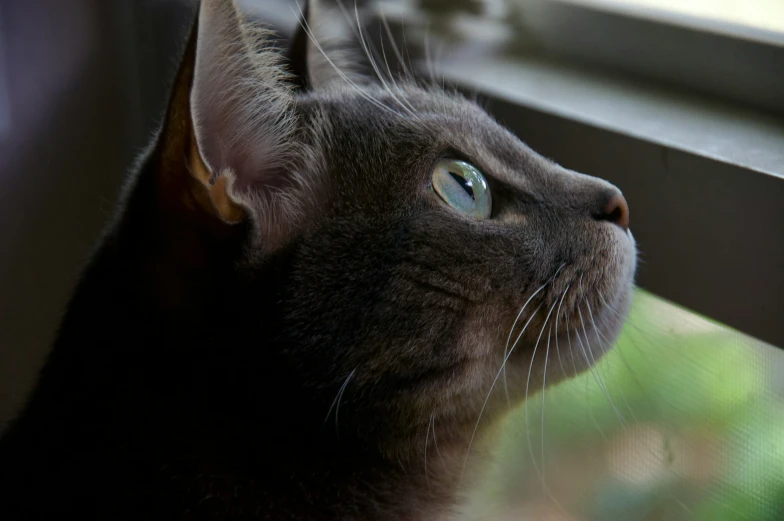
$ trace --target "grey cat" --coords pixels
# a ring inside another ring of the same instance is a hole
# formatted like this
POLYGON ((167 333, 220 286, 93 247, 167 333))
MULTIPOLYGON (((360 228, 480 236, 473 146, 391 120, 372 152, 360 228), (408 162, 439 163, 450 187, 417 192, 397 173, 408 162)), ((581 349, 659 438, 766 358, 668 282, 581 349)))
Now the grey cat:
POLYGON ((27 405, 0 443, 0 517, 5 520, 58 518, 72 513, 80 519, 446 520, 458 511, 460 492, 475 483, 482 452, 480 441, 495 422, 529 393, 588 368, 609 348, 628 312, 636 263, 627 204, 614 185, 561 167, 533 152, 471 101, 415 82, 367 77, 350 72, 347 49, 331 44, 313 4, 287 58, 270 44, 271 34, 244 24, 231 0, 204 0, 161 129, 126 190, 123 203, 77 286, 38 384, 27 405))

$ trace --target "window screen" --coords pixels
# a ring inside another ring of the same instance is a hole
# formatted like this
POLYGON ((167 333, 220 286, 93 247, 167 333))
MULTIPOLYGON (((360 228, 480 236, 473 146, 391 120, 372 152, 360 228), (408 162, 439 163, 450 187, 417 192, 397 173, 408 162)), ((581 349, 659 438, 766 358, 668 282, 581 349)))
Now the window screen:
MULTIPOLYGON (((470 519, 507 520, 641 520, 778 521, 784 518, 784 352, 664 301, 639 289, 628 321, 615 347, 592 371, 533 396, 524 408, 509 415, 495 466, 472 502, 470 519)), ((551 349, 548 364, 559 364, 558 354, 551 349)))

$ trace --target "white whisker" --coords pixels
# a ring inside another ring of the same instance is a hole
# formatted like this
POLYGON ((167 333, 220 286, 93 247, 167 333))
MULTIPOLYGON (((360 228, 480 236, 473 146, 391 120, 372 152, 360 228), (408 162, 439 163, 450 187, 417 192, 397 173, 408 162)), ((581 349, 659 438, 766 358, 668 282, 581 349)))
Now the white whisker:
MULTIPOLYGON (((536 343, 533 350, 528 372, 525 390, 525 401, 527 402, 530 391, 530 384, 534 363, 538 348, 540 342, 545 328, 553 311, 557 304, 557 300, 551 307, 546 317, 537 339, 536 343)), ((532 460, 538 476, 542 479, 542 474, 536 461, 533 451, 530 435, 529 414, 528 415, 529 408, 526 404, 525 411, 525 420, 527 441, 532 460)))
POLYGON ((429 490, 430 490, 430 485, 428 467, 428 459, 429 437, 430 430, 432 423, 433 417, 431 413, 430 419, 427 426, 425 442, 424 451, 424 466, 426 482, 429 490))
MULTIPOLYGON (((419 118, 409 105, 407 105, 399 98, 395 94, 391 89, 385 80, 383 75, 369 49, 363 34, 357 5, 355 0, 354 8, 360 42, 370 63, 383 87, 397 104, 413 118, 418 120, 419 118)), ((342 5, 342 1, 338 0, 338 3, 342 5)))
MULTIPOLYGON (((505 358, 509 350, 509 344, 515 327, 526 307, 539 292, 550 283, 553 282, 559 273, 567 264, 563 263, 550 278, 531 295, 525 303, 516 317, 509 334, 504 351, 504 356, 505 358)), ((505 394, 508 406, 511 408, 511 402, 509 396, 506 375, 506 367, 505 362, 502 365, 504 386, 505 394)), ((517 338, 514 343, 518 342, 522 333, 517 338)))
MULTIPOLYGON (((683 475, 679 473, 671 467, 659 451, 647 444, 643 437, 640 441, 642 445, 653 458, 664 465, 672 475, 682 479, 683 475)), ((647 391, 637 378, 638 374, 625 359, 620 349, 616 346, 615 351, 619 356, 629 371, 635 375, 635 382, 647 397, 647 391)), ((590 305, 586 302, 591 320, 595 331, 598 337, 603 338, 606 343, 611 344, 609 340, 601 331, 595 321, 590 305)), ((749 519, 745 514, 726 502, 719 496, 712 494, 713 498, 724 507, 733 510, 735 513, 743 515, 745 519, 749 519)), ((689 513, 693 511, 672 492, 666 491, 667 496, 689 513)), ((621 396, 625 403, 633 419, 636 423, 640 422, 625 394, 621 387, 621 396)), ((607 302, 603 295, 599 292, 598 296, 607 309, 612 310, 619 318, 623 318, 607 302)), ((608 369, 614 378, 611 367, 608 363, 608 369)), ((651 402, 655 407, 655 401, 651 400, 651 402)))
MULTIPOLYGON (((558 308, 556 312, 555 325, 555 333, 556 350, 561 370, 563 376, 566 376, 566 371, 564 367, 562 359, 559 345, 558 340, 558 325, 561 311, 561 307, 568 292, 571 286, 571 282, 567 287, 562 296, 559 303, 558 308)), ((567 328, 567 335, 569 334, 567 328)))
POLYGON ((414 76, 409 69, 405 62, 403 57, 398 48, 396 44, 386 17, 382 10, 379 11, 382 24, 388 37, 392 47, 394 53, 403 69, 405 75, 409 80, 413 80, 414 76))
POLYGON ((552 323, 548 332, 544 369, 543 374, 542 391, 541 416, 541 453, 543 494, 546 494, 546 488, 545 470, 546 466, 545 461, 545 408, 546 386, 546 378, 549 360, 550 345, 552 330, 552 323))
MULTIPOLYGON (((470 439, 463 465, 461 472, 460 482, 462 482, 463 475, 469 456, 482 416, 487 405, 495 385, 503 371, 505 365, 512 354, 517 342, 515 343, 505 357, 502 363, 502 366, 497 373, 491 385, 480 411, 470 439)), ((533 312, 525 324, 521 333, 522 334, 531 322, 541 307, 541 303, 533 312)))
POLYGON ((328 411, 324 421, 324 426, 328 420, 333 408, 335 409, 335 425, 336 433, 339 434, 338 427, 340 401, 350 381, 356 372, 357 368, 355 368, 346 378, 341 387, 337 395, 333 401, 328 411))
POLYGON ((434 68, 430 50, 430 21, 428 20, 425 28, 424 41, 424 49, 426 65, 429 75, 432 88, 433 87, 439 86, 435 77, 435 70, 434 68))
MULTIPOLYGON (((533 465, 539 478, 541 479, 543 487, 543 494, 551 500, 561 511, 565 512, 564 509, 549 490, 544 479, 544 469, 540 469, 535 457, 530 436, 529 409, 528 403, 525 407, 525 428, 529 451, 533 465)), ((551 307, 546 317, 537 339, 532 355, 526 382, 525 396, 526 402, 529 395, 530 382, 532 374, 532 370, 538 347, 542 337, 544 330, 548 323, 552 313, 558 303, 557 299, 551 307)), ((549 334, 548 336, 548 346, 549 344, 549 334)), ((513 350, 517 343, 512 347, 513 350)), ((544 468, 544 459, 542 463, 544 468)))
MULTIPOLYGON (((504 358, 509 351, 509 347, 514 330, 520 318, 528 305, 539 292, 546 287, 549 282, 548 280, 533 293, 529 297, 521 308, 514 321, 509 333, 504 351, 504 358)), ((508 405, 511 409, 511 403, 508 391, 505 366, 504 364, 503 369, 503 379, 505 392, 508 405)))
MULTIPOLYGON (((657 400, 650 399, 648 391, 641 382, 642 377, 627 360, 622 348, 619 344, 614 350, 627 368, 632 374, 634 380, 642 391, 648 398, 652 407, 658 410, 657 400)), ((631 335, 630 329, 627 333, 627 340, 639 353, 646 361, 650 361, 645 349, 639 347, 631 335)), ((606 300, 600 291, 599 297, 603 304, 619 318, 624 319, 606 300)), ((672 408, 676 408, 676 405, 665 396, 663 395, 658 398, 663 401, 672 408)), ((625 326, 631 326, 639 335, 645 335, 646 333, 640 329, 635 327, 631 323, 627 321, 625 326)))
POLYGON ((308 37, 317 49, 340 77, 362 97, 369 101, 374 105, 397 116, 403 116, 370 95, 353 81, 333 62, 317 40, 304 17, 302 9, 297 5, 299 13, 300 24, 308 37))
MULTIPOLYGON (((586 406, 586 410, 591 418, 596 428, 602 436, 605 441, 609 441, 609 440, 593 414, 590 405, 586 406)), ((576 365, 574 351, 571 340, 571 334, 567 333, 567 340, 569 347, 570 358, 573 366, 574 374, 578 374, 579 372, 576 365)), ((569 318, 567 314, 566 318, 566 327, 568 333, 571 329, 569 323, 569 318)), ((575 330, 577 334, 577 338, 580 342, 584 354, 584 347, 582 347, 582 342, 577 331, 575 330)), ((588 397, 588 379, 586 379, 586 391, 585 396, 588 397)), ((585 355, 586 362, 590 365, 586 356, 585 355)))
POLYGON ((596 362, 589 341, 581 311, 580 312, 579 305, 577 309, 586 345, 589 347, 587 351, 578 332, 577 336, 578 340, 582 346, 586 361, 597 384, 611 405, 620 422, 624 425, 626 424, 626 420, 616 406, 608 392, 604 383, 599 378, 597 375, 596 362), (590 361, 588 358, 588 352, 590 352, 590 361))
MULTIPOLYGON (((597 325, 589 302, 586 301, 586 304, 592 325, 598 340, 604 339, 604 341, 609 348, 613 343, 602 334, 597 325)), ((621 396, 634 420, 637 421, 637 418, 633 410, 626 397, 626 395, 622 388, 620 388, 621 396)), ((616 378, 610 363, 604 363, 610 373, 611 377, 615 382, 616 378)))
POLYGON ((436 430, 434 413, 431 413, 431 420, 433 432, 433 440, 434 446, 439 457, 441 463, 443 467, 444 461, 442 453, 440 451, 438 444, 436 430))

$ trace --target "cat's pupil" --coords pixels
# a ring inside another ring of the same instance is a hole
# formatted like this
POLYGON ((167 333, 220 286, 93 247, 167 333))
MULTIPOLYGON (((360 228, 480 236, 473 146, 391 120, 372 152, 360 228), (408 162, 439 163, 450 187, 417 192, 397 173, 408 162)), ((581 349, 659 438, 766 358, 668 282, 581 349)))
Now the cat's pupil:
POLYGON ((448 172, 472 198, 474 198, 474 192, 471 181, 459 175, 452 172, 448 172))

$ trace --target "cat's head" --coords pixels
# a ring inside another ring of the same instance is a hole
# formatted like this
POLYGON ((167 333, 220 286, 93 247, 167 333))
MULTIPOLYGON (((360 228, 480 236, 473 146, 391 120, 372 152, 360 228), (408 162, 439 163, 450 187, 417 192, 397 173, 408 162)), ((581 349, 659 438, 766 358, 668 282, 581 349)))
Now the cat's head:
POLYGON ((470 435, 480 413, 490 416, 510 398, 514 402, 550 383, 587 368, 601 357, 615 340, 629 307, 636 262, 635 244, 628 230, 628 208, 619 190, 605 181, 568 170, 534 152, 472 102, 460 96, 399 79, 362 77, 348 70, 345 55, 329 50, 329 38, 320 37, 312 4, 308 23, 294 43, 291 62, 264 44, 269 35, 243 26, 230 0, 202 0, 188 109, 194 137, 189 150, 191 205, 229 227, 244 221, 248 232, 234 268, 245 283, 243 303, 258 301, 259 324, 265 321, 261 309, 276 310, 275 338, 268 338, 266 328, 253 328, 253 309, 229 327, 243 332, 243 350, 283 350, 281 373, 296 375, 325 415, 339 407, 342 428, 379 443, 425 435, 431 423, 445 426, 456 437, 470 435))

